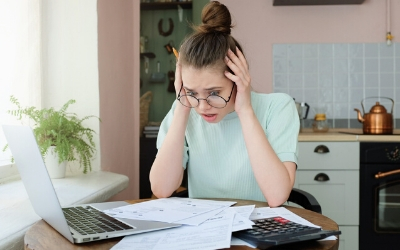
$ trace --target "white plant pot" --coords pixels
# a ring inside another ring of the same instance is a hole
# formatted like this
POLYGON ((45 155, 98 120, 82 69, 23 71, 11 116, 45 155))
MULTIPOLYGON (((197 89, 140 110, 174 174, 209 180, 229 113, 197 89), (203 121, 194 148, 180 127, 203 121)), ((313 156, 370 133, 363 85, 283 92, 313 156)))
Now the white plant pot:
POLYGON ((48 150, 48 151, 44 159, 46 167, 48 171, 50 178, 55 179, 63 178, 65 177, 66 169, 66 165, 67 161, 65 161, 59 164, 58 161, 58 156, 54 151, 55 146, 51 146, 48 150))

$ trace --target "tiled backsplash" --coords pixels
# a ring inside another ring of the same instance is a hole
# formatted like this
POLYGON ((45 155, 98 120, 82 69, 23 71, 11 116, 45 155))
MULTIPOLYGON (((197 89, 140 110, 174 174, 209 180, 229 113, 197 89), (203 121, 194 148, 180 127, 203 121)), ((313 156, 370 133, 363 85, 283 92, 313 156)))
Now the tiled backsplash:
MULTIPOLYGON (((394 103, 393 115, 395 119, 395 127, 400 127, 400 43, 394 43, 389 46, 385 43, 356 43, 350 44, 342 43, 334 44, 274 44, 273 49, 273 84, 274 92, 281 92, 289 94, 298 102, 307 102, 310 106, 309 119, 314 119, 316 106, 326 108, 326 114, 331 126, 337 128, 344 128, 363 127, 357 120, 357 114, 353 109, 358 108, 362 113, 361 102, 365 97, 364 108, 367 113, 377 100, 391 112, 392 102, 386 99, 366 98, 379 96, 393 99, 394 103)), ((308 119, 305 126, 312 124, 308 119)))

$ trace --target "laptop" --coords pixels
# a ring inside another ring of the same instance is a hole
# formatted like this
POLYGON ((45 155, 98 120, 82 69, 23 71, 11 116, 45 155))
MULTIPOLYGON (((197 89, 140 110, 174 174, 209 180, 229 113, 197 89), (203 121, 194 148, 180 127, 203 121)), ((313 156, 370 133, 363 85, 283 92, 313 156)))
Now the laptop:
POLYGON ((5 136, 15 161, 26 190, 35 212, 45 221, 72 243, 82 243, 136 234, 181 226, 180 224, 151 221, 136 220, 128 219, 117 219, 107 215, 101 211, 113 208, 128 205, 128 203, 124 201, 96 203, 80 205, 61 208, 57 195, 53 186, 32 130, 29 126, 2 125, 5 136))

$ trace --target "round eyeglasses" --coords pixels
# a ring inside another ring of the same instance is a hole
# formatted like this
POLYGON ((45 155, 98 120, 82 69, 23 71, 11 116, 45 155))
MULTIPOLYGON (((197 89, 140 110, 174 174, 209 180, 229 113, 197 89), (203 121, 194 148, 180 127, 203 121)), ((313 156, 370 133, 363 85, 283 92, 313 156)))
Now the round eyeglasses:
POLYGON ((220 109, 225 107, 230 100, 230 99, 232 95, 235 84, 233 83, 232 89, 230 94, 228 98, 228 100, 226 100, 222 97, 218 95, 212 94, 205 98, 198 98, 192 95, 180 95, 181 92, 183 87, 183 83, 182 85, 178 95, 177 100, 183 105, 190 108, 194 108, 198 106, 200 102, 200 100, 204 100, 212 107, 220 109))

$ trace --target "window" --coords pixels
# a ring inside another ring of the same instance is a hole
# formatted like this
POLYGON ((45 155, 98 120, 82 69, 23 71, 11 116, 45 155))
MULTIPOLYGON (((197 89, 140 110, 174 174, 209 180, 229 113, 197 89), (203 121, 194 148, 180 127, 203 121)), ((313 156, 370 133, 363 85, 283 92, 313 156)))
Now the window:
MULTIPOLYGON (((0 78, 0 124, 20 124, 15 118, 7 114, 7 110, 15 108, 9 101, 12 94, 19 100, 22 106, 35 106, 40 108, 41 102, 41 50, 40 9, 40 0, 0 0, 0 67, 1 71, 0 78)), ((0 125, 0 179, 6 177, 9 172, 11 155, 9 151, 3 152, 3 147, 7 144, 2 130, 0 125)))

